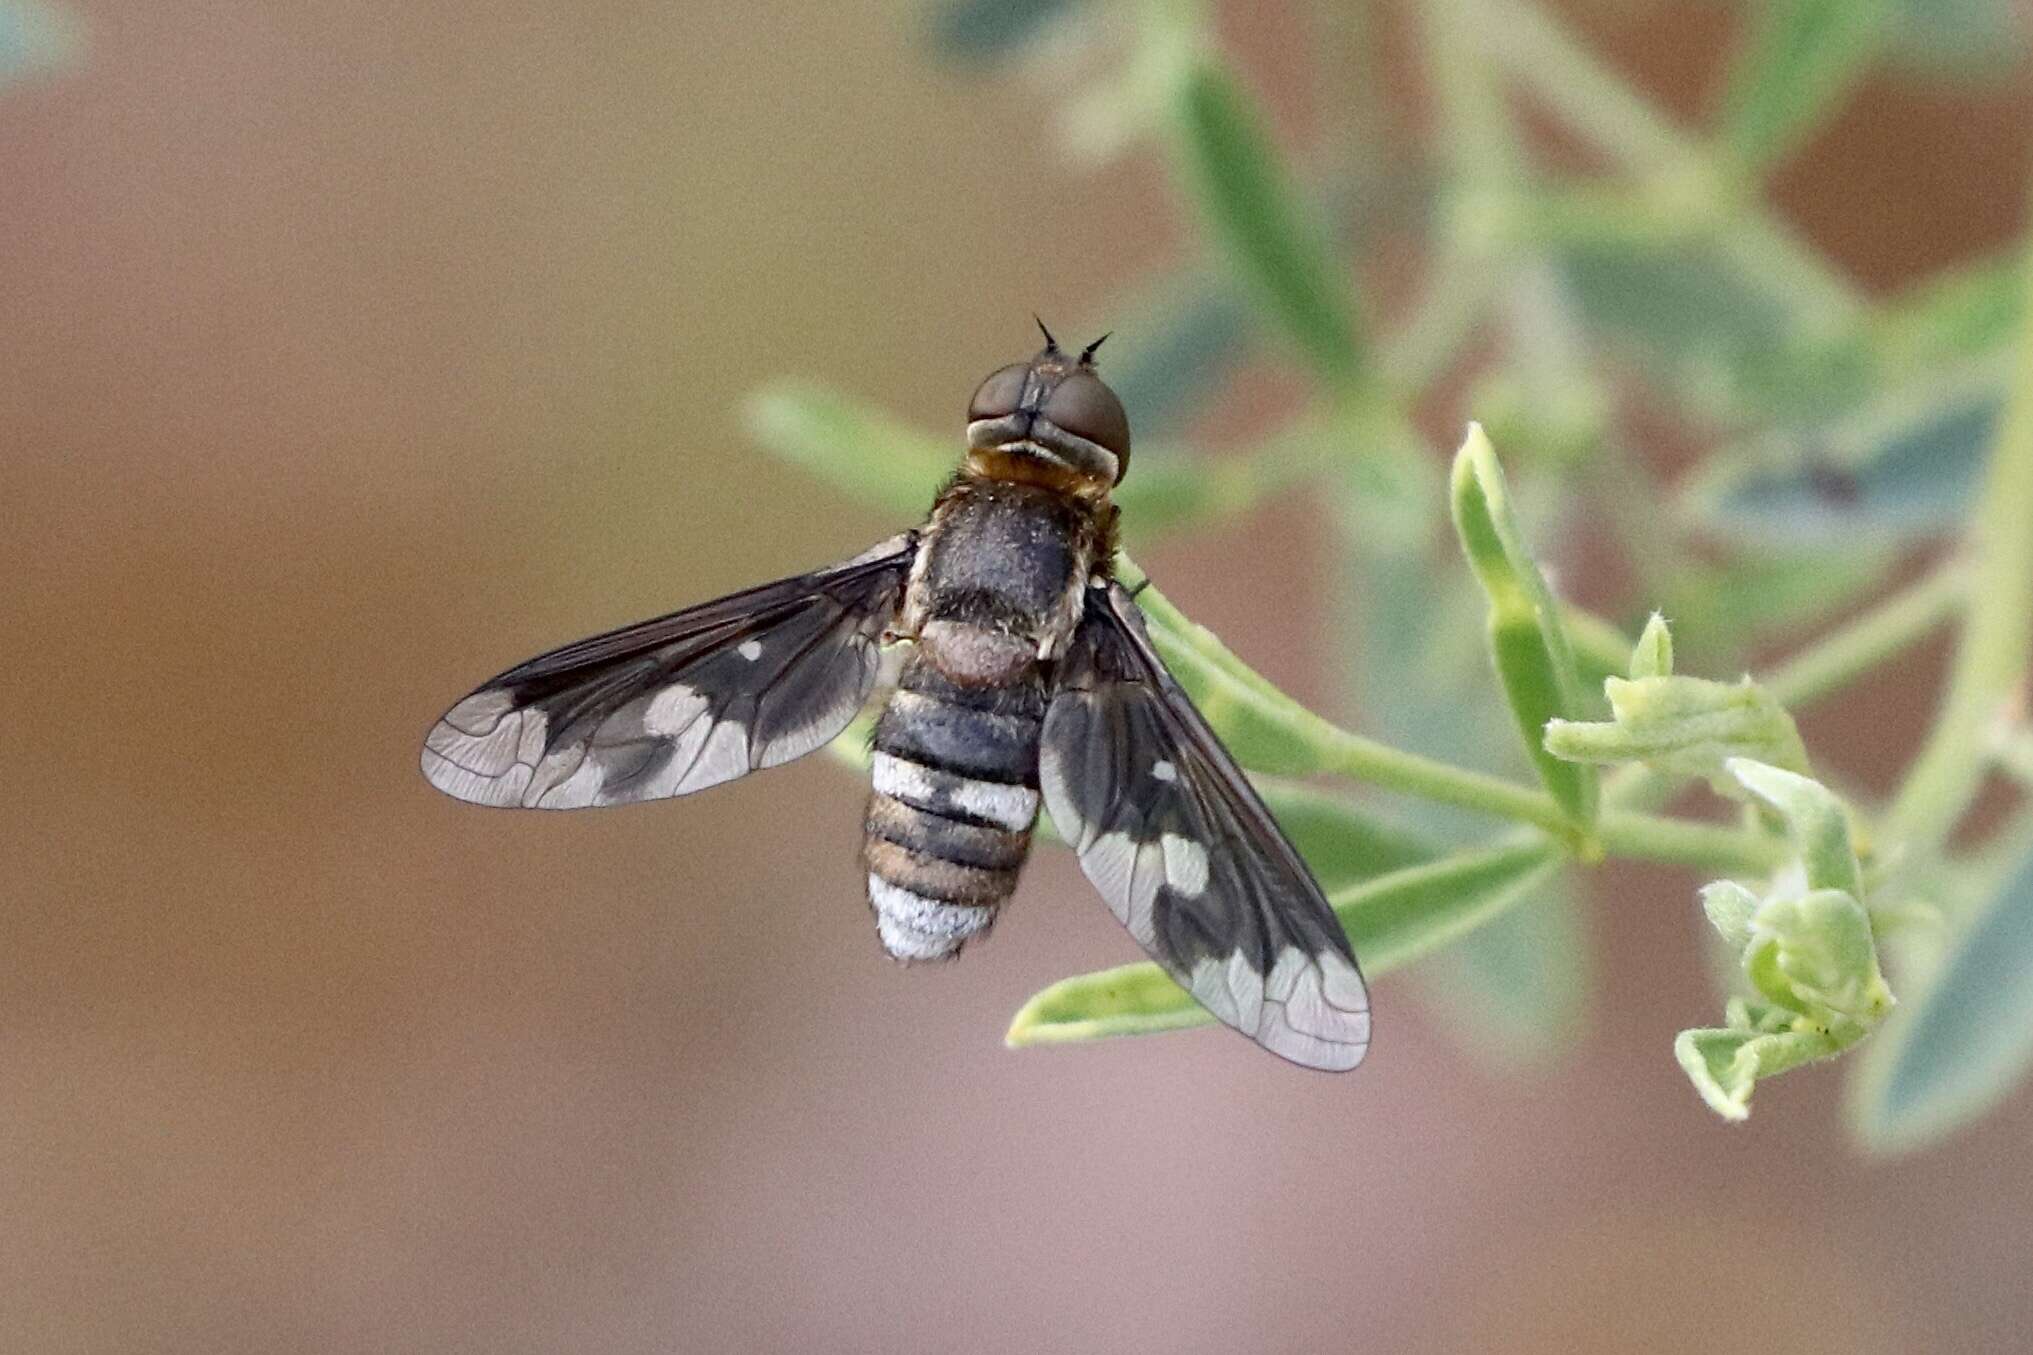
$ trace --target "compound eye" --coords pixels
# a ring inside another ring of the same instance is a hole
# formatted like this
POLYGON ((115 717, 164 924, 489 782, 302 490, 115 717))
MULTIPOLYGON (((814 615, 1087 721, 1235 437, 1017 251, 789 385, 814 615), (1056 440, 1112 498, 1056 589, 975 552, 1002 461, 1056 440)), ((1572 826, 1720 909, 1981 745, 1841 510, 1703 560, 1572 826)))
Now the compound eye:
POLYGON ((1058 384, 1041 412, 1052 424, 1078 437, 1083 438, 1126 460, 1130 444, 1130 434, 1126 414, 1117 396, 1100 378, 1087 371, 1076 371, 1058 384))
POLYGON ((1003 367, 986 378, 977 389, 970 403, 968 414, 969 422, 1003 418, 1016 412, 1022 398, 1029 369, 1028 364, 1019 363, 1003 367))

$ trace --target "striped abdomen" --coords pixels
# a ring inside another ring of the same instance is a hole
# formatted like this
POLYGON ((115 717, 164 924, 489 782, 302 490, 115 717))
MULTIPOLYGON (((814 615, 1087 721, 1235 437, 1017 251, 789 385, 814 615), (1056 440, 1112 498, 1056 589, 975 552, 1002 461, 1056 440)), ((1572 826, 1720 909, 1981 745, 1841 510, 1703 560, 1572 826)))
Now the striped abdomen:
POLYGON ((1035 669, 1006 686, 965 687, 949 682, 922 653, 913 653, 877 726, 864 854, 869 870, 869 893, 882 943, 895 958, 907 961, 942 959, 955 955, 966 941, 985 932, 1016 884, 1038 808, 1037 747, 1046 697, 1035 669))

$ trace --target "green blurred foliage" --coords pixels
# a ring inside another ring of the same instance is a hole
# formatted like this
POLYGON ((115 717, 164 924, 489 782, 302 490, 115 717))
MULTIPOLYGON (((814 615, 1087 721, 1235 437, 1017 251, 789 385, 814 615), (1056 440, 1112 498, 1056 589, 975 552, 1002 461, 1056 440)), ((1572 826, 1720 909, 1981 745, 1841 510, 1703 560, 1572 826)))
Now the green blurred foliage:
MULTIPOLYGON (((1422 0, 1412 27, 1435 116, 1417 137, 1352 94, 1303 153, 1288 153, 1264 100, 1193 0, 1155 0, 1118 10, 1065 0, 930 5, 934 50, 1013 80, 1078 56, 1087 88, 1065 130, 1070 155, 1161 153, 1192 238, 1094 319, 1133 334, 1112 370, 1140 436, 1137 466, 1118 494, 1134 539, 1191 532, 1298 486, 1327 510, 1336 598, 1329 615, 1339 692, 1373 740, 1291 701, 1154 590, 1143 597, 1164 659, 1252 771, 1341 778, 1409 799, 1387 815, 1364 799, 1272 780, 1265 794, 1333 894, 1372 976, 1423 958, 1428 990, 1470 1042, 1542 1059, 1568 1044, 1595 980, 1577 881, 1605 853, 1716 864, 1708 896, 1758 991, 1732 1002, 1726 1027, 1685 1033, 1676 1054, 1714 1107, 1741 1116, 1756 1078, 1848 1048, 1883 1017, 1831 1024, 1833 976, 1877 975, 1871 919, 1900 913, 1865 893, 1931 899, 1974 870, 1939 825, 1902 835, 1904 817, 1817 783, 1786 705, 1837 691, 1967 607, 1980 619, 1928 774, 1961 790, 1993 750, 2033 747, 2022 726, 1984 740, 1975 707, 2024 677, 2004 615, 2033 606, 2033 579, 1969 524, 2033 521, 2033 495, 2014 458, 2033 459, 2033 383, 2021 352, 2025 281, 2020 249, 1961 263, 1874 300, 1772 207, 1771 174, 1816 154, 1818 136, 1870 79, 1918 68, 1937 80, 1980 82, 2017 58, 2024 34, 2005 0, 1774 0, 1742 5, 1703 126, 1686 129, 1531 0, 1422 0), (1237 448, 1203 449, 1191 435, 1243 364, 1285 361, 1309 384, 1311 400, 1237 448), (1576 537, 1607 536, 1631 582, 1607 608, 1588 610, 1560 590, 1576 537), (1633 404, 1664 405, 1701 447, 1697 465, 1668 474, 1644 453, 1633 404), (1393 213, 1418 234, 1416 285, 1374 295, 1368 250, 1393 213), (1648 815, 1693 777, 1749 802, 1738 824, 1648 815), (1454 410, 1464 390, 1475 430, 1443 500, 1431 410, 1454 410), (1870 602, 1921 550, 1950 558, 1902 593, 1870 602), (1795 651, 1767 683, 1721 679, 1775 645, 1795 651), (1593 153, 1578 159, 1520 115, 1529 106, 1593 153), (1789 850, 1795 877, 1750 878, 1742 866, 1789 850)), ((1958 1123, 2033 1050, 2022 866, 1963 920, 1947 959, 1872 1044, 1856 1122, 1867 1143, 1907 1145, 1958 1123)), ((758 440, 855 497, 900 514, 917 512, 954 460, 951 447, 845 396, 787 383, 752 405, 758 440)), ((1152 965, 1055 984, 1023 1009, 1011 1040, 1052 1042, 1199 1024, 1206 1018, 1152 965)), ((1357 65, 1377 61, 1367 23, 1352 26, 1357 65)))

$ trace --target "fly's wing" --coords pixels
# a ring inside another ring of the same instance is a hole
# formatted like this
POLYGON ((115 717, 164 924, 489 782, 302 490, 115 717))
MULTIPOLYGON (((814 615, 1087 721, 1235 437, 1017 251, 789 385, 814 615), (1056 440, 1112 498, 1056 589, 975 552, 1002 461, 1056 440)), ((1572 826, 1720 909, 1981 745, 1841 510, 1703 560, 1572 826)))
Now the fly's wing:
POLYGON ((577 809, 682 795, 792 760, 824 745, 844 729, 867 698, 879 665, 879 640, 896 613, 918 542, 907 532, 831 569, 785 579, 553 650, 501 674, 452 707, 427 735, 421 764, 427 780, 447 794, 482 805, 577 809))
POLYGON ((1318 1069, 1347 1070, 1363 1059, 1371 1035, 1367 992, 1349 944, 1315 880, 1233 760, 1153 650, 1134 602, 1118 585, 1090 588, 1082 621, 1063 659, 1041 735, 1039 775, 1043 799, 1060 834, 1075 845, 1084 872, 1145 951, 1216 1017, 1287 1060, 1318 1069))

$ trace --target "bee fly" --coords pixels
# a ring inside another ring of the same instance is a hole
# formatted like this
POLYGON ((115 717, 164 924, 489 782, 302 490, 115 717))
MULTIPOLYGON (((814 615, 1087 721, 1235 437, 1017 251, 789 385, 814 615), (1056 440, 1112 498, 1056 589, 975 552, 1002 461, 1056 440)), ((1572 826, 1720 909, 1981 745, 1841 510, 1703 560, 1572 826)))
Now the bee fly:
POLYGON ((966 459, 921 526, 849 560, 569 645, 507 670, 452 707, 427 735, 421 766, 433 786, 460 799, 496 806, 575 809, 683 795, 806 755, 840 734, 871 695, 885 643, 906 645, 900 676, 876 727, 864 854, 876 931, 889 954, 905 962, 947 959, 987 931, 1017 883, 1041 800, 1092 883, 1140 945, 1211 1013, 1284 1059, 1340 1071, 1361 1061, 1371 1033, 1366 991, 1351 949, 1316 882, 1229 755, 1157 656, 1133 598, 1111 578, 1118 511, 1109 498, 1130 460, 1126 412, 1094 368, 1095 344, 1069 358, 1047 332, 1041 353, 989 375, 969 405, 966 459))

